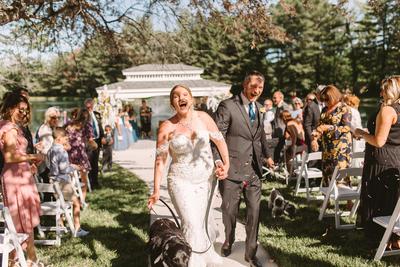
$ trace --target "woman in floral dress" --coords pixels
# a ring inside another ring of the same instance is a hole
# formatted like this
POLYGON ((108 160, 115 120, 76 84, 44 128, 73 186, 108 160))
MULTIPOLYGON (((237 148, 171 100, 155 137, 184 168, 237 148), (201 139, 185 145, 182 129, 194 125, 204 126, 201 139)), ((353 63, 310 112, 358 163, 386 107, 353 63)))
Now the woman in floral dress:
MULTIPOLYGON (((334 170, 337 165, 341 169, 348 168, 351 161, 352 136, 350 127, 351 115, 351 109, 346 104, 342 102, 342 95, 336 87, 332 85, 327 85, 320 93, 320 100, 325 103, 326 107, 322 110, 319 125, 313 133, 313 139, 311 145, 313 151, 317 151, 319 147, 318 142, 319 138, 321 140, 322 150, 322 160, 323 186, 326 187, 329 185, 334 170)), ((348 176, 341 181, 339 181, 339 184, 350 185, 350 180, 348 176)))
POLYGON ((70 122, 66 126, 66 131, 69 138, 70 148, 68 152, 70 163, 79 166, 80 170, 79 169, 80 173, 83 184, 82 190, 84 199, 86 198, 88 178, 88 173, 91 169, 90 163, 86 151, 86 146, 90 140, 94 138, 92 126, 90 128, 89 117, 90 119, 89 112, 85 109, 80 109, 76 117, 70 122))

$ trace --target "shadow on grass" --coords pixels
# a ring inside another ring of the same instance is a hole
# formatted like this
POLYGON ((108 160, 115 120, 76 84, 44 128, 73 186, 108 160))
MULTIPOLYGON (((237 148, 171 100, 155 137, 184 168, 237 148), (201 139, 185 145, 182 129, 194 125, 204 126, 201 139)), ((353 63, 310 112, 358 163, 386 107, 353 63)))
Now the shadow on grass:
MULTIPOLYGON (((276 181, 268 181, 263 184, 261 205, 260 210, 260 230, 259 241, 267 250, 280 266, 382 266, 400 266, 399 261, 400 257, 389 257, 383 258, 381 262, 376 262, 372 261, 378 245, 367 240, 362 230, 335 230, 334 218, 326 218, 322 221, 318 221, 319 209, 322 201, 313 201, 307 202, 304 194, 297 196, 293 195, 294 189, 276 181), (296 215, 292 218, 285 216, 272 219, 271 212, 268 208, 268 198, 272 188, 278 189, 286 200, 296 205, 296 215)), ((245 212, 242 204, 240 212, 243 219, 245 212)))
POLYGON ((87 200, 90 205, 89 208, 81 213, 81 218, 82 228, 91 232, 86 237, 78 238, 64 237, 60 247, 39 247, 39 255, 55 266, 63 267, 72 266, 76 267, 103 266, 147 266, 147 260, 146 245, 148 237, 149 221, 150 216, 146 205, 148 194, 148 189, 145 183, 129 172, 115 165, 112 172, 108 172, 100 177, 101 188, 87 194, 87 200))

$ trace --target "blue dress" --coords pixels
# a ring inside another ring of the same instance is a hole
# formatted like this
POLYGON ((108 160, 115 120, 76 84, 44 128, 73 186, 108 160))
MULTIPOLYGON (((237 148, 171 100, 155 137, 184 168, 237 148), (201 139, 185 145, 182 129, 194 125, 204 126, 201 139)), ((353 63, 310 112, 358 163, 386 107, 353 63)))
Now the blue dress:
POLYGON ((118 151, 121 150, 125 150, 127 149, 134 143, 131 128, 128 129, 125 125, 124 120, 124 116, 120 116, 118 120, 118 124, 121 130, 121 134, 119 137, 119 133, 117 127, 115 127, 114 132, 114 150, 118 151))
POLYGON ((132 133, 133 141, 136 142, 138 141, 139 133, 139 129, 137 124, 135 120, 133 119, 131 120, 129 120, 129 122, 131 125, 132 129, 132 133))

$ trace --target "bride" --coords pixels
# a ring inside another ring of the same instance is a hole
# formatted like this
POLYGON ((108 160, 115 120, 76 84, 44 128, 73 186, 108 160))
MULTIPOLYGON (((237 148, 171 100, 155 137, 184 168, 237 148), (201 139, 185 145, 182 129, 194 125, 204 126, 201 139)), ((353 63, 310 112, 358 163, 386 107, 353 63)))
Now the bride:
POLYGON ((205 225, 206 213, 213 176, 214 163, 209 140, 215 144, 223 160, 223 164, 218 164, 215 173, 218 179, 226 179, 229 166, 228 150, 224 139, 213 120, 207 113, 193 110, 193 99, 191 91, 188 87, 181 85, 175 85, 170 92, 170 104, 177 111, 175 115, 161 124, 157 138, 157 145, 154 176, 154 191, 147 202, 150 209, 159 199, 160 181, 167 162, 167 156, 170 155, 171 161, 167 174, 168 190, 173 204, 181 220, 183 232, 187 241, 191 246, 193 251, 189 263, 189 267, 202 267, 218 265, 222 264, 222 259, 215 251, 207 235, 205 225))

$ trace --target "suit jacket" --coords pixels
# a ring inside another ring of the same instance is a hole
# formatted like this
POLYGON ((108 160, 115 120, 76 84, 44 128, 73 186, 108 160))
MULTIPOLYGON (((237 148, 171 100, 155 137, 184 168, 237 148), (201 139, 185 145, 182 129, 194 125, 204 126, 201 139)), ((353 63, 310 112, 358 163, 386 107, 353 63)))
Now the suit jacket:
POLYGON ((259 110, 263 106, 256 101, 256 119, 254 123, 251 123, 247 112, 243 104, 241 97, 238 95, 221 102, 214 116, 215 121, 219 129, 225 138, 228 147, 230 164, 228 175, 228 179, 239 181, 250 179, 249 175, 256 174, 261 176, 264 159, 270 157, 267 146, 262 115, 259 110))
POLYGON ((102 118, 100 113, 96 111, 93 111, 94 114, 96 118, 98 124, 99 130, 99 137, 100 138, 96 139, 95 140, 98 145, 98 149, 99 148, 102 146, 101 141, 101 140, 104 136, 104 131, 102 123, 102 118))
POLYGON ((303 116, 303 125, 305 132, 305 141, 309 149, 311 148, 312 135, 312 131, 316 129, 318 125, 320 118, 320 112, 318 104, 313 101, 309 103, 308 103, 304 109, 303 116))

